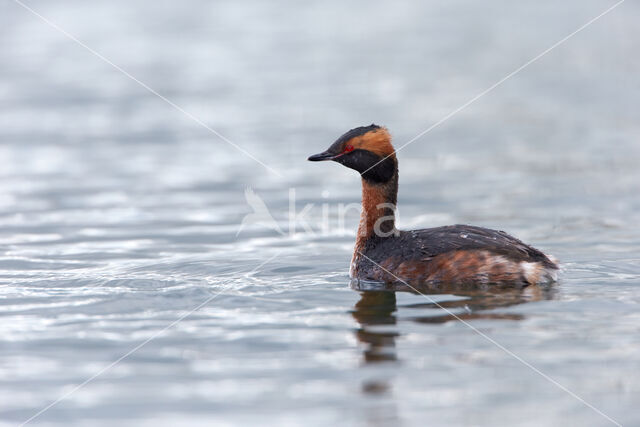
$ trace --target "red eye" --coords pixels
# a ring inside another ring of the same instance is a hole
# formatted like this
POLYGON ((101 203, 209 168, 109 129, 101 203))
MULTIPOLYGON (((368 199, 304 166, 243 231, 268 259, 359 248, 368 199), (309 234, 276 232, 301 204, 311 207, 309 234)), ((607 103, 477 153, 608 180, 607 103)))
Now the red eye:
POLYGON ((351 145, 346 145, 344 149, 344 152, 350 152, 354 150, 354 147, 351 145))

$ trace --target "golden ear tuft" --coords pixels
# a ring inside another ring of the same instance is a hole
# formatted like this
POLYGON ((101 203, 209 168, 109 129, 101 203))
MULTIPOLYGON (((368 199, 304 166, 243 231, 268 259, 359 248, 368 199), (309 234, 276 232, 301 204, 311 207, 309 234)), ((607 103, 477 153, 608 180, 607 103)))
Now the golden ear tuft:
POLYGON ((382 127, 379 127, 368 132, 356 138, 353 145, 357 148, 367 150, 383 157, 384 157, 394 154, 394 149, 391 143, 391 136, 387 129, 382 127))

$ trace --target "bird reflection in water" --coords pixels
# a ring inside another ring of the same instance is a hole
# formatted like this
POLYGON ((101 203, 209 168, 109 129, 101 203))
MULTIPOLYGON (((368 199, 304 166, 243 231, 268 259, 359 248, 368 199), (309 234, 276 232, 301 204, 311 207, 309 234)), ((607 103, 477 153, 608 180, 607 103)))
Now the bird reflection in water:
MULTIPOLYGON (((404 313, 403 318, 417 323, 438 324, 460 319, 466 321, 478 319, 512 320, 516 321, 524 318, 523 314, 495 312, 495 309, 505 308, 529 302, 551 299, 554 291, 552 287, 529 286, 522 288, 483 288, 451 285, 434 287, 412 288, 406 285, 394 285, 374 283, 366 283, 354 281, 350 286, 355 290, 360 292, 361 298, 355 305, 352 314, 359 325, 355 336, 364 346, 363 356, 365 364, 393 361, 398 359, 395 349, 395 341, 400 334, 395 327, 397 323, 396 313, 398 309, 396 301, 396 292, 421 293, 420 302, 400 306, 404 313), (408 317, 409 310, 419 310, 420 314, 408 317), (448 300, 441 297, 448 295, 455 296, 455 299, 448 300), (436 301, 430 295, 439 295, 436 301), (424 312, 433 309, 433 314, 424 312)), ((381 387, 365 386, 364 390, 379 391, 381 387)))
MULTIPOLYGON (((483 288, 451 285, 445 286, 412 288, 406 285, 395 285, 353 281, 350 286, 360 293, 360 299, 355 305, 351 313, 359 326, 355 333, 358 340, 363 346, 363 362, 365 366, 375 364, 397 362, 396 340, 401 334, 398 330, 398 322, 397 313, 399 309, 403 312, 402 321, 407 320, 423 324, 440 324, 457 320, 489 319, 518 321, 524 318, 522 314, 500 312, 496 310, 529 302, 552 299, 554 291, 551 287, 530 286, 523 288, 507 288, 491 287, 483 288), (419 298, 419 302, 398 307, 396 297, 397 292, 411 292, 419 298), (419 313, 412 316, 408 314, 412 311, 419 313), (448 295, 456 298, 447 299, 448 295)), ((368 408, 366 417, 369 425, 395 425, 398 420, 397 408, 393 402, 391 382, 388 377, 369 378, 361 384, 362 393, 375 398, 375 405, 368 408), (386 395, 387 399, 379 400, 386 395)))
MULTIPOLYGON (((368 291, 361 293, 361 298, 355 305, 352 315, 361 327, 356 332, 357 340, 366 345, 363 354, 365 364, 370 364, 396 361, 395 340, 399 333, 395 331, 396 319, 395 315, 396 309, 396 297, 395 292, 385 291, 368 291)), ((372 372, 377 377, 365 379, 361 386, 362 393, 372 398, 371 403, 365 408, 364 415, 367 425, 374 426, 400 425, 396 403, 391 394, 391 380, 380 373, 372 372)))

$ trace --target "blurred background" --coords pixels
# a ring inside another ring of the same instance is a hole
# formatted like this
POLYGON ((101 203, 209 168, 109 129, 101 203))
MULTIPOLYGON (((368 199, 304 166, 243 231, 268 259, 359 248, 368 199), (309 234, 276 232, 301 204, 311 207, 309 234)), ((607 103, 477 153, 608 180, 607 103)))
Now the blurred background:
MULTIPOLYGON (((29 422, 46 425, 301 425, 608 425, 611 421, 535 373, 420 296, 408 293, 357 292, 349 287, 348 268, 358 216, 353 210, 341 226, 337 206, 360 200, 359 177, 340 165, 306 163, 307 156, 323 150, 347 129, 372 123, 388 126, 398 148, 612 6, 609 0, 515 2, 471 0, 374 2, 215 1, 51 2, 6 0, 0 8, 0 423, 19 425, 68 392, 68 396, 29 422), (236 233, 244 216, 252 211, 244 195, 249 186, 264 202, 286 235, 255 225, 236 233), (329 233, 288 233, 292 188, 297 212, 309 203, 308 222, 316 228, 328 205, 329 233), (152 336, 152 340, 78 390, 74 388, 152 336), (211 302, 165 331, 167 326, 211 298, 211 302)), ((639 424, 640 302, 640 70, 639 3, 626 1, 400 151, 400 227, 413 228, 465 223, 503 229, 559 258, 564 266, 560 283, 551 289, 478 295, 442 291, 435 299, 618 422, 628 425, 639 424)))

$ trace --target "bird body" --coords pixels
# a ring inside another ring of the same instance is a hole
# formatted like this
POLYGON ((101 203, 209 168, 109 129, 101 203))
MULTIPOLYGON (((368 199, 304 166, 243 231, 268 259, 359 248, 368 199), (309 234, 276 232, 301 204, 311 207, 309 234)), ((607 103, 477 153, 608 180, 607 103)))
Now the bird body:
POLYGON ((456 225, 409 231, 398 230, 395 226, 395 215, 398 187, 398 164, 388 131, 382 127, 371 125, 350 130, 339 138, 325 152, 309 157, 310 161, 333 160, 359 172, 362 178, 362 211, 350 271, 352 277, 358 279, 391 282, 405 281, 424 284, 453 283, 478 284, 525 285, 557 281, 557 264, 543 253, 502 231, 467 225, 456 225))

